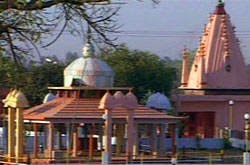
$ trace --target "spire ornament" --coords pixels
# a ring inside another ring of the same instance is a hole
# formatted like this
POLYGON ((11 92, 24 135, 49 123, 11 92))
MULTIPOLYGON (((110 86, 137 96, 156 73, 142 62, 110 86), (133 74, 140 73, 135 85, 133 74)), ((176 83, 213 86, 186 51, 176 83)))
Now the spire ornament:
POLYGON ((87 38, 87 42, 84 46, 82 51, 83 55, 84 58, 88 58, 95 57, 95 51, 94 47, 91 42, 91 31, 89 25, 88 27, 87 38))
POLYGON ((218 0, 218 6, 223 6, 224 8, 225 4, 224 0, 218 0))

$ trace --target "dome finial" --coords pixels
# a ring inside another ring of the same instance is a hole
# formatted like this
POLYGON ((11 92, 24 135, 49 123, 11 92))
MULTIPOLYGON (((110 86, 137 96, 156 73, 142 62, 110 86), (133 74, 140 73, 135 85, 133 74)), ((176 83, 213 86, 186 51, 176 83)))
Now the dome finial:
POLYGON ((91 43, 91 31, 90 26, 88 26, 87 37, 87 41, 83 48, 83 57, 85 58, 94 57, 95 55, 94 56, 95 52, 94 47, 91 43))
POLYGON ((87 38, 87 43, 90 43, 91 37, 91 30, 89 25, 88 25, 87 38))
POLYGON ((224 0, 218 0, 218 6, 223 6, 223 8, 225 4, 224 0))

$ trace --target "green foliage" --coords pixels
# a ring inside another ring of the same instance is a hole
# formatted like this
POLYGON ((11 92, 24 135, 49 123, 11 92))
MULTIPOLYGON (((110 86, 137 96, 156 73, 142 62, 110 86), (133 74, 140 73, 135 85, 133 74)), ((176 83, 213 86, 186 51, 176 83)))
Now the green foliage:
POLYGON ((22 89, 29 101, 31 105, 35 105, 41 103, 41 102, 44 97, 48 92, 48 89, 46 89, 50 86, 62 86, 63 84, 63 74, 64 66, 60 64, 44 64, 44 65, 32 67, 29 71, 30 72, 30 76, 27 82, 27 83, 22 89))
POLYGON ((79 57, 77 53, 75 52, 69 52, 71 51, 67 52, 65 60, 65 63, 68 64, 70 63, 79 57))
POLYGON ((120 87, 134 87, 135 93, 139 99, 142 99, 145 94, 150 90, 155 91, 159 91, 163 92, 168 95, 175 79, 175 68, 165 64, 157 55, 148 52, 136 50, 130 50, 126 47, 122 46, 117 50, 107 54, 103 54, 99 56, 110 65, 112 66, 115 71, 115 86, 120 87))
POLYGON ((148 90, 145 94, 140 101, 140 104, 145 105, 146 105, 147 101, 151 94, 152 96, 153 93, 155 93, 150 90, 148 90))
MULTIPOLYGON (((181 85, 181 81, 182 67, 182 59, 178 59, 172 60, 168 57, 164 57, 163 62, 167 65, 175 68, 176 70, 176 78, 175 87, 179 87, 181 85)), ((190 71, 196 54, 197 49, 190 51, 189 49, 188 54, 188 61, 189 71, 190 71)))
POLYGON ((41 102, 43 98, 48 92, 47 87, 50 86, 61 86, 63 82, 63 72, 64 66, 60 64, 44 64, 40 66, 32 66, 30 69, 19 67, 8 57, 6 57, 2 55, 0 55, 0 84, 1 88, 21 88, 24 93, 28 99, 31 106, 41 103, 41 102))

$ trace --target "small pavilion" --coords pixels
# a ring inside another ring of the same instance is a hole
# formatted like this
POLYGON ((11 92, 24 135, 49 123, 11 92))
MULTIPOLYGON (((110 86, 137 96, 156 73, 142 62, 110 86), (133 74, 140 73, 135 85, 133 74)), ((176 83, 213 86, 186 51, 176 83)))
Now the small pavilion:
POLYGON ((190 117, 189 118, 186 123, 186 131, 185 135, 188 137, 195 137, 197 136, 210 138, 215 137, 222 137, 222 131, 226 128, 235 132, 235 136, 239 136, 244 129, 245 122, 243 118, 244 114, 250 112, 250 77, 240 48, 239 41, 235 34, 235 28, 231 23, 230 18, 225 9, 225 4, 220 0, 213 14, 210 15, 209 22, 208 24, 204 26, 204 33, 200 41, 200 45, 198 49, 190 71, 189 72, 188 59, 188 52, 186 48, 184 51, 183 58, 182 85, 178 88, 184 93, 174 99, 181 104, 180 111, 190 117))
MULTIPOLYGON (((172 157, 176 157, 176 127, 177 121, 186 118, 172 116, 162 112, 138 104, 137 99, 133 93, 133 89, 129 87, 113 87, 114 73, 113 69, 105 62, 95 57, 93 47, 89 41, 83 48, 83 57, 78 58, 65 68, 64 75, 64 87, 48 87, 51 92, 57 93, 56 97, 51 94, 47 95, 43 104, 24 110, 23 115, 25 125, 32 125, 34 133, 34 143, 33 154, 29 155, 31 163, 76 163, 99 162, 107 164, 111 162, 126 162, 139 161, 143 158, 142 153, 148 154, 144 159, 154 160, 163 159, 168 159, 166 151, 165 137, 168 135, 172 137, 172 157), (144 133, 150 138, 150 145, 143 144, 142 140, 144 133)), ((25 157, 24 152, 13 153, 14 143, 9 143, 9 147, 8 154, 12 157, 17 157, 15 162, 21 162, 25 160, 19 157, 25 157)), ((12 135, 13 140, 19 137, 12 135)), ((30 146, 25 146, 23 151, 28 148, 30 146)), ((12 108, 9 108, 9 113, 11 113, 12 108)), ((13 159, 8 160, 13 162, 13 159)))

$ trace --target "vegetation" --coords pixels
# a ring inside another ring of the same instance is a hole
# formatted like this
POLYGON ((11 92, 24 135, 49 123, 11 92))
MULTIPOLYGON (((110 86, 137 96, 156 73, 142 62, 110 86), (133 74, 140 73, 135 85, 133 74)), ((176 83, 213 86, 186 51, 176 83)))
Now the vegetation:
POLYGON ((116 7, 108 2, 108 0, 28 0, 11 0, 7 1, 1 1, 0 6, 0 51, 5 52, 9 52, 9 54, 13 59, 16 65, 20 66, 23 64, 23 60, 30 56, 34 55, 33 49, 37 52, 40 58, 42 57, 38 51, 38 47, 44 48, 52 44, 66 31, 73 35, 85 37, 86 33, 86 23, 88 26, 89 30, 93 32, 92 40, 96 43, 105 43, 114 46, 113 41, 114 38, 107 37, 106 33, 112 33, 117 32, 119 26, 114 18, 119 10, 119 7, 116 7))
POLYGON ((162 61, 158 56, 149 52, 142 51, 136 50, 130 50, 126 47, 122 46, 119 49, 107 54, 101 54, 100 57, 110 65, 115 71, 115 86, 122 87, 128 86, 130 87, 134 87, 135 93, 139 99, 142 99, 143 97, 149 90, 154 91, 159 91, 163 92, 168 95, 170 94, 170 91, 174 85, 174 81, 176 77, 176 70, 162 61))
POLYGON ((31 106, 35 105, 41 102, 46 93, 48 93, 47 88, 49 86, 61 86, 63 83, 63 73, 64 65, 60 64, 51 64, 49 63, 41 65, 34 65, 29 68, 23 68, 23 67, 18 69, 15 67, 15 63, 12 61, 10 57, 5 57, 7 56, 0 55, 0 84, 1 88, 22 88, 22 90, 27 97, 29 101, 31 106))
MULTIPOLYGON (((130 50, 126 47, 121 47, 117 50, 111 51, 111 49, 109 54, 101 54, 100 57, 105 61, 112 66, 116 73, 115 80, 115 86, 122 87, 134 87, 135 91, 134 91, 138 98, 145 102, 149 94, 155 91, 160 91, 166 94, 170 94, 170 90, 174 87, 174 83, 176 78, 176 69, 168 65, 156 55, 151 53, 137 50, 130 50)), ((42 99, 48 93, 47 86, 63 86, 63 71, 65 67, 65 64, 55 63, 33 64, 31 63, 29 67, 25 68, 16 69, 15 64, 11 58, 1 55, 0 58, 0 77, 1 75, 0 83, 1 87, 8 88, 21 88, 29 100, 31 105, 35 105, 41 103, 42 99)))
MULTIPOLYGON (((119 2, 112 4, 112 1, 106 0, 5 0, 0 2, 0 52, 8 53, 12 58, 17 66, 22 66, 24 60, 28 57, 34 56, 35 50, 40 59, 42 56, 39 52, 39 47, 45 48, 56 42, 59 37, 65 32, 75 36, 81 36, 86 38, 87 30, 91 31, 93 35, 91 37, 97 46, 105 44, 113 47, 117 46, 113 42, 116 38, 106 34, 118 32, 120 26, 117 22, 116 17, 120 7, 116 4, 123 4, 119 2)), ((151 0, 155 3, 159 0, 151 0)))
POLYGON ((67 52, 65 60, 65 63, 68 64, 70 63, 79 57, 77 53, 75 52, 69 52, 71 51, 67 52))

